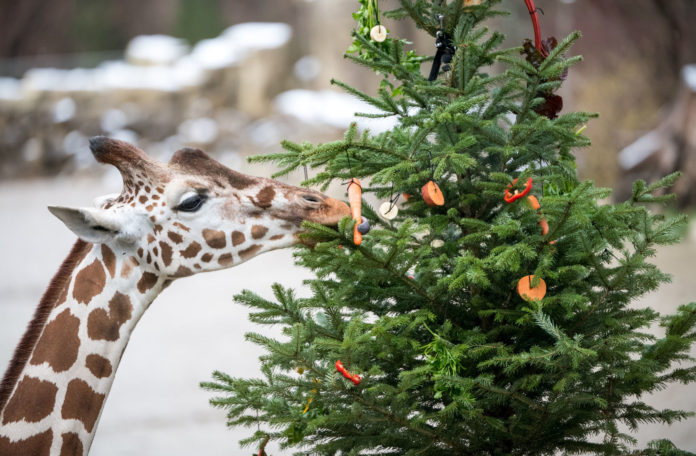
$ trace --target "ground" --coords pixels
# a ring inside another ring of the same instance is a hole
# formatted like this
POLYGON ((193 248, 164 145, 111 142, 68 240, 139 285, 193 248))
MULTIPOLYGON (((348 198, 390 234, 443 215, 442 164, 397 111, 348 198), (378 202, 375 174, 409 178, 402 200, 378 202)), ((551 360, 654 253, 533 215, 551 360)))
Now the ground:
MULTIPOLYGON (((198 383, 209 378, 212 371, 218 368, 234 376, 256 376, 259 372, 257 360, 260 350, 244 340, 244 333, 254 329, 247 319, 247 309, 233 302, 232 296, 246 287, 265 297, 271 297, 270 286, 274 281, 301 290, 301 282, 310 273, 292 264, 291 249, 264 254, 232 269, 199 275, 177 281, 164 291, 142 318, 129 343, 101 418, 92 449, 91 456, 112 456, 134 454, 172 456, 198 454, 225 456, 251 453, 250 449, 241 450, 236 442, 249 431, 226 429, 223 411, 211 408, 207 403, 210 394, 200 389, 198 383)), ((0 183, 0 248, 3 260, 0 267, 0 371, 5 368, 46 286, 74 241, 74 235, 46 210, 47 205, 91 206, 93 198, 120 190, 118 176, 109 175, 104 179, 61 178, 49 180, 0 183)), ((696 282, 693 278, 696 236, 688 236, 684 243, 660 249, 655 261, 660 268, 673 275, 673 282, 636 304, 653 306, 662 312, 670 312, 680 304, 696 299, 696 282)), ((684 449, 696 451, 695 419, 671 426, 643 426, 637 436, 641 444, 656 438, 668 437, 684 449)), ((651 403, 664 407, 696 411, 696 386, 675 385, 649 398, 651 403)), ((277 456, 281 454, 269 445, 270 453, 277 456)))

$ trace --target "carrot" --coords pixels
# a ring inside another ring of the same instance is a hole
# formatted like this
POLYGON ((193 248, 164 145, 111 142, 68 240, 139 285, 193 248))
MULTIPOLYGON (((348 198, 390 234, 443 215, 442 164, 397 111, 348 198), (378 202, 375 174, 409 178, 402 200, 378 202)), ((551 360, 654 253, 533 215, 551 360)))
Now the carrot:
POLYGON ((347 191, 348 191, 348 197, 350 205, 352 218, 355 222, 353 233, 354 237, 354 245, 360 245, 362 241, 362 235, 358 230, 358 225, 362 222, 361 209, 361 188, 360 181, 356 178, 351 178, 347 191))

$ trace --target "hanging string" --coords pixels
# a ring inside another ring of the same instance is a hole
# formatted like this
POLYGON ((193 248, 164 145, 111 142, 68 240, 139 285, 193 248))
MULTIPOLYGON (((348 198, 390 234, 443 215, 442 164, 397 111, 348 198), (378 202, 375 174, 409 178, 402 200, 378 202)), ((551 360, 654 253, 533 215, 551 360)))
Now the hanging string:
POLYGON ((431 150, 428 150, 428 164, 430 168, 430 180, 434 180, 434 167, 432 163, 432 154, 431 150))
POLYGON ((371 3, 373 6, 374 14, 375 12, 376 25, 381 25, 380 20, 379 7, 378 0, 372 0, 371 3))
POLYGON ((389 209, 387 212, 391 212, 391 211, 396 204, 401 195, 398 192, 395 197, 394 194, 393 190, 394 184, 392 180, 391 187, 389 200, 390 204, 389 209))

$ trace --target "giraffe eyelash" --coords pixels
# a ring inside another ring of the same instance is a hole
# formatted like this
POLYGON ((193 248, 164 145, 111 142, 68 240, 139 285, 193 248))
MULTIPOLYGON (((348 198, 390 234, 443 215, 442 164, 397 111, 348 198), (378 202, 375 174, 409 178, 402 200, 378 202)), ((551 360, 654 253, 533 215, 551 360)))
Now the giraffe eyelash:
POLYGON ((178 205, 174 208, 178 211, 187 212, 195 212, 199 210, 207 199, 206 195, 197 193, 185 199, 178 205))

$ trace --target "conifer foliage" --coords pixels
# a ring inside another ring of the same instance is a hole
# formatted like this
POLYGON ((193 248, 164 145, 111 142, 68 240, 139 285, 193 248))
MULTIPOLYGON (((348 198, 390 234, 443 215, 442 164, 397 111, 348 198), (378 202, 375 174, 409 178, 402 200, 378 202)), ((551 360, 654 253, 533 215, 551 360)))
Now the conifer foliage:
POLYGON ((363 200, 363 214, 373 227, 358 247, 353 241, 353 220, 345 218, 336 229, 307 224, 306 245, 295 249, 296 262, 314 271, 309 298, 297 298, 294 292, 275 283, 273 301, 245 290, 235 300, 251 308, 251 320, 260 325, 281 325, 284 337, 275 340, 258 331, 245 336, 267 350, 260 360, 264 378, 233 378, 219 371, 203 386, 216 394, 211 403, 228 411, 228 426, 250 426, 250 437, 243 442, 262 454, 269 439, 300 454, 491 455, 591 454, 686 455, 667 440, 652 441, 647 449, 636 449, 634 433, 643 422, 671 423, 689 417, 688 412, 655 408, 644 403, 644 395, 677 382, 694 382, 696 371, 688 352, 696 336, 696 302, 681 306, 675 315, 662 316, 653 309, 632 306, 635 299, 670 279, 648 261, 658 246, 677 242, 685 218, 652 214, 645 205, 669 202, 663 191, 678 178, 673 174, 655 183, 635 182, 629 201, 606 205, 610 191, 578 179, 572 151, 590 144, 581 129, 593 115, 583 112, 563 113, 554 98, 569 68, 581 58, 568 56, 577 32, 558 42, 546 40, 543 54, 527 46, 501 50, 503 34, 485 28, 486 19, 502 14, 498 0, 468 1, 401 0, 399 9, 382 13, 381 18, 412 20, 435 39, 439 32, 448 36, 455 51, 449 67, 433 83, 422 75, 423 58, 405 50, 406 41, 390 37, 380 44, 370 40, 365 11, 374 1, 362 0, 355 40, 347 58, 384 76, 375 95, 363 93, 338 80, 333 82, 381 112, 363 116, 396 118, 395 128, 377 135, 350 127, 342 140, 318 145, 283 142, 284 152, 253 158, 278 163, 280 176, 306 165, 315 171, 305 185, 323 186, 359 177, 363 192, 385 202, 399 196, 397 218, 385 219, 363 200), (445 204, 428 206, 421 195, 422 186, 432 180, 441 188, 445 204), (545 297, 536 300, 517 292, 523 277, 530 289, 546 284, 545 297), (656 338, 647 327, 660 324, 665 335, 656 338))

